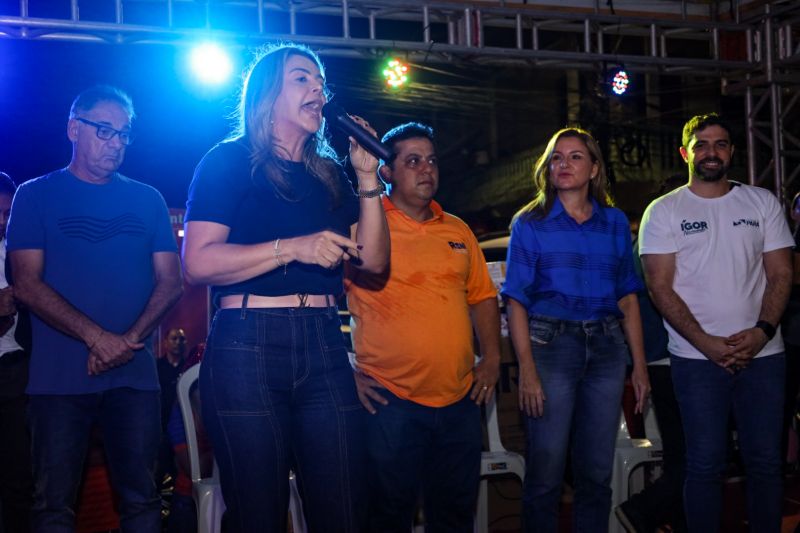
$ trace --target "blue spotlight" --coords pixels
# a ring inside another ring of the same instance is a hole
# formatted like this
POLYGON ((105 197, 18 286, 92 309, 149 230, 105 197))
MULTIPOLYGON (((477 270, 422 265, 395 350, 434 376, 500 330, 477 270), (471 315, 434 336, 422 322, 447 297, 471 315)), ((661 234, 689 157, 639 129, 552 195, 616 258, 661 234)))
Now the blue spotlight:
POLYGON ((224 83, 231 76, 233 69, 233 65, 229 56, 222 48, 215 44, 211 43, 205 43, 197 46, 191 51, 190 58, 191 67, 196 77, 203 82, 216 85, 224 83))

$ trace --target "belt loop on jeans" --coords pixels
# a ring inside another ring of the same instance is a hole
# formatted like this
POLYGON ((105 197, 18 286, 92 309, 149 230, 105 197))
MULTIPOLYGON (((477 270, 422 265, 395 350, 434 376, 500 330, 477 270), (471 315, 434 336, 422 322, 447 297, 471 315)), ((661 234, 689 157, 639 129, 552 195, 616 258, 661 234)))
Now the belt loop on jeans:
POLYGON ((243 320, 246 318, 247 310, 247 304, 249 296, 249 293, 245 293, 242 298, 242 302, 240 318, 243 320))
POLYGON ((336 314, 336 310, 334 309, 335 305, 334 306, 335 302, 333 300, 333 296, 328 294, 325 295, 325 300, 327 305, 328 313, 329 316, 332 320, 336 314))

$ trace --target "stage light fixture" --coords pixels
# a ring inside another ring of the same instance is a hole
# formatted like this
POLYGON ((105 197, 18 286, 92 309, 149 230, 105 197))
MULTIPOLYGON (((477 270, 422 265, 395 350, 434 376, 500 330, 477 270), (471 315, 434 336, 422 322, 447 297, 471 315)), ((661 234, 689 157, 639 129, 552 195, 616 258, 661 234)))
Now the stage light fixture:
POLYGON ((232 62, 228 54, 219 46, 213 43, 203 43, 193 48, 190 55, 190 61, 191 67, 196 77, 201 81, 208 84, 218 85, 228 80, 232 74, 233 68, 232 62))
POLYGON ((624 68, 619 68, 612 72, 610 80, 611 89, 613 93, 619 96, 625 94, 629 87, 630 81, 628 74, 624 68))
POLYGON ((407 84, 408 80, 409 66, 397 59, 392 58, 388 61, 383 71, 383 75, 385 82, 390 89, 397 89, 401 88, 407 84))

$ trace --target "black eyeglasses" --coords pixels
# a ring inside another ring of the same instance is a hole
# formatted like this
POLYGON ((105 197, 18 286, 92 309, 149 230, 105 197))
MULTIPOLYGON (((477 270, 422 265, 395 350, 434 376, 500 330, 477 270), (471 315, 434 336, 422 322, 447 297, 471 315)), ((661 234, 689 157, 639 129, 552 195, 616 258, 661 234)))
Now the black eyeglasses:
POLYGON ((133 132, 129 131, 118 130, 106 125, 98 123, 79 117, 75 117, 75 119, 85 124, 92 126, 96 128, 96 134, 99 139, 106 141, 111 140, 114 136, 118 135, 121 143, 127 146, 133 143, 135 136, 133 132))

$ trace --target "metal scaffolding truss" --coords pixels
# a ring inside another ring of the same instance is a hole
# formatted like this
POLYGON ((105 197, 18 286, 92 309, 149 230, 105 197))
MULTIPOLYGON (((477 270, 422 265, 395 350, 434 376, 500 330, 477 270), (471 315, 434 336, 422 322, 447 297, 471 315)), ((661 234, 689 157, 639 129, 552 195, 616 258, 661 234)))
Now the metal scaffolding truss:
POLYGON ((797 104, 800 96, 800 15, 797 7, 790 18, 782 19, 772 16, 771 7, 768 3, 764 9, 764 15, 757 23, 757 29, 754 35, 759 55, 753 58, 757 65, 743 80, 728 86, 729 91, 745 91, 748 162, 748 176, 751 183, 773 188, 777 196, 787 201, 789 192, 797 189, 795 182, 800 174, 800 108, 797 104))
POLYGON ((616 15, 605 9, 580 9, 575 1, 564 0, 561 9, 502 1, 338 0, 61 0, 19 0, 17 8, 0 14, 0 37, 24 39, 53 39, 95 41, 114 43, 157 43, 186 44, 207 38, 241 47, 277 40, 295 40, 307 43, 325 54, 369 57, 401 52, 411 61, 525 65, 560 69, 598 69, 608 65, 622 65, 642 72, 720 77, 726 91, 746 93, 749 181, 772 186, 779 195, 800 172, 800 133, 786 131, 797 109, 800 57, 800 2, 792 0, 728 2, 727 21, 706 17, 654 13, 650 16, 616 15), (769 161, 761 165, 760 156, 767 151, 769 161))
POLYGON ((670 17, 635 17, 562 9, 558 11, 502 2, 435 2, 383 0, 204 1, 188 0, 63 0, 60 5, 53 1, 20 0, 18 13, 0 17, 0 34, 21 38, 94 40, 112 42, 191 42, 204 37, 243 45, 282 39, 299 40, 323 49, 325 53, 376 55, 386 51, 405 52, 410 58, 449 61, 456 59, 485 62, 519 62, 568 68, 585 67, 604 62, 622 63, 647 71, 678 71, 708 74, 747 71, 753 66, 744 51, 744 43, 753 43, 754 24, 670 17))

